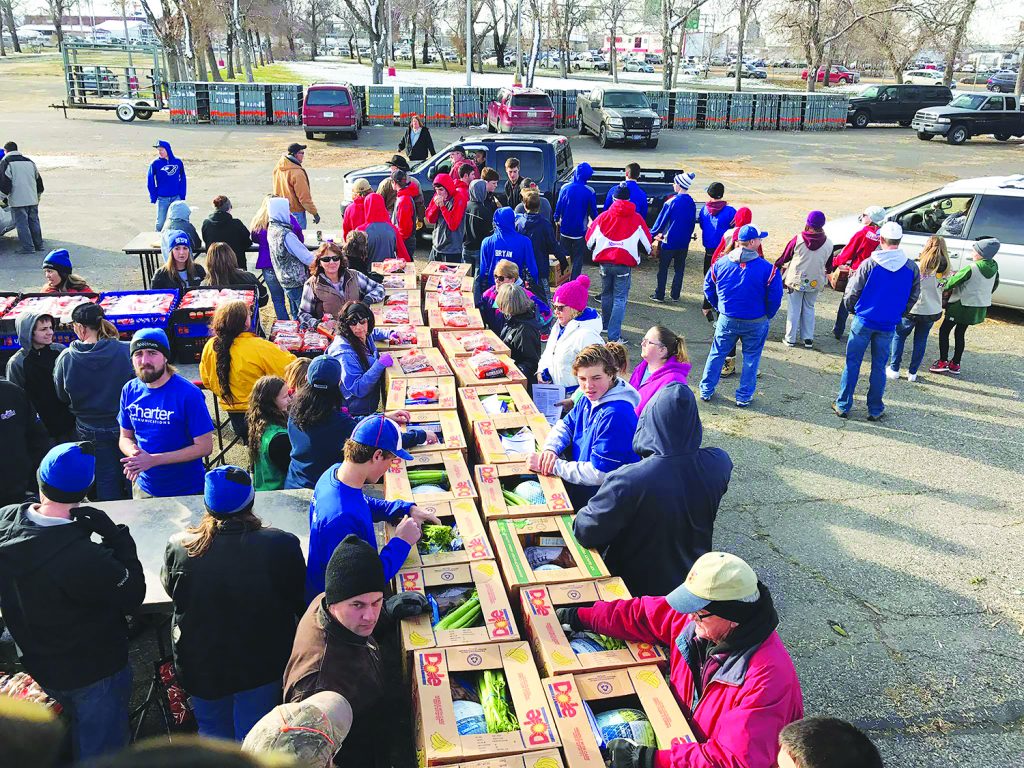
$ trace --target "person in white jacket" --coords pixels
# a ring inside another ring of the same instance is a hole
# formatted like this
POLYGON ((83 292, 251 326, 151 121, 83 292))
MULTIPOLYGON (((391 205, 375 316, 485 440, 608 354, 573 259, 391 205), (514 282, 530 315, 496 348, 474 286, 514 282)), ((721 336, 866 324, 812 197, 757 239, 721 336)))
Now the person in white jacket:
POLYGON ((564 283, 555 290, 551 308, 557 321, 552 325, 547 343, 538 363, 538 381, 542 383, 552 383, 566 388, 566 394, 572 393, 579 385, 573 370, 573 364, 579 351, 592 344, 602 344, 601 331, 601 318, 595 310, 587 306, 590 278, 582 273, 578 278, 564 283))

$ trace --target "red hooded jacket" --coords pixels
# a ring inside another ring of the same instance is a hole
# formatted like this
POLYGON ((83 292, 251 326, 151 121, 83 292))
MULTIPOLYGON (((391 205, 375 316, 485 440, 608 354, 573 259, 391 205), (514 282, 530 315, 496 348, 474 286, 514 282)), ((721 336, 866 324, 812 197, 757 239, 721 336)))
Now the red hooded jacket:
MULTIPOLYGON (((785 726, 803 717, 802 693, 793 663, 777 632, 773 632, 759 645, 744 652, 728 655, 710 676, 696 705, 693 675, 685 653, 690 654, 693 629, 691 618, 672 609, 663 597, 645 597, 637 599, 595 603, 592 608, 580 608, 577 615, 584 626, 608 636, 639 642, 658 643, 670 648, 670 683, 676 698, 698 741, 694 743, 681 743, 656 753, 655 768, 773 768, 776 764, 779 734, 785 726)), ((700 668, 700 660, 691 658, 689 662, 700 668)), ((703 669, 711 670, 710 659, 703 669)))
POLYGON ((863 261, 880 248, 879 227, 873 224, 869 224, 857 231, 840 253, 833 260, 833 267, 849 264, 851 273, 857 269, 863 261))
POLYGON ((405 240, 409 239, 415 231, 416 216, 415 203, 415 198, 419 193, 419 189, 415 182, 410 182, 406 187, 397 189, 396 200, 392 222, 398 230, 400 239, 405 240))
MULTIPOLYGON (((731 243, 735 244, 737 241, 739 230, 744 226, 751 223, 752 219, 752 213, 750 209, 746 207, 737 208, 733 223, 733 227, 726 232, 712 256, 711 263, 713 265, 725 251, 726 247, 731 243)), ((760 243, 757 249, 759 255, 763 256, 763 251, 760 243)))
POLYGON ((640 250, 641 246, 649 253, 652 246, 652 238, 645 220, 636 211, 635 205, 628 200, 614 200, 609 208, 602 212, 590 225, 586 234, 587 245, 592 249, 594 262, 616 264, 635 267, 641 263, 640 250))
POLYGON ((355 230, 361 226, 365 221, 365 197, 355 197, 350 204, 346 208, 343 217, 343 225, 342 232, 343 238, 350 232, 355 230))
POLYGON ((411 260, 399 230, 392 224, 382 195, 371 193, 364 198, 366 202, 364 207, 365 221, 356 228, 370 236, 369 227, 377 225, 382 225, 393 231, 395 239, 395 249, 397 257, 407 262, 411 260))
POLYGON ((447 192, 452 204, 438 205, 436 196, 432 197, 431 201, 426 211, 425 216, 426 221, 432 224, 436 223, 439 216, 443 217, 450 230, 457 230, 461 225, 468 201, 456 193, 456 186, 450 175, 442 173, 434 177, 434 185, 443 187, 447 192))

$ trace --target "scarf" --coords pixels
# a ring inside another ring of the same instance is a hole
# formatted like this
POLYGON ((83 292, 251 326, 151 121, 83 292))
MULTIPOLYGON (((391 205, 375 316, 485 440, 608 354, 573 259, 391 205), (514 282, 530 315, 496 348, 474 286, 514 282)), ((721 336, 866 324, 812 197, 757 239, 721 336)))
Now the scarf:
POLYGON ((712 215, 716 215, 721 212, 722 209, 728 205, 727 201, 723 200, 708 200, 705 204, 705 209, 712 215))

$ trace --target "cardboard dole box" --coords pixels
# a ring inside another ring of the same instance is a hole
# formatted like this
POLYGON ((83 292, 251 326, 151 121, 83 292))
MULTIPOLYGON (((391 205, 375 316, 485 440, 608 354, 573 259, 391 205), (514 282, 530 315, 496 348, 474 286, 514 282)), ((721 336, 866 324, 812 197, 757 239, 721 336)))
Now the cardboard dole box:
POLYGON ((625 669, 569 674, 546 678, 543 682, 546 694, 552 706, 568 768, 605 768, 606 764, 600 748, 604 746, 587 713, 584 701, 596 715, 608 709, 609 705, 641 709, 646 715, 654 733, 657 749, 668 749, 677 744, 696 741, 689 724, 675 700, 671 688, 656 666, 638 666, 625 669), (623 696, 632 700, 623 704, 623 696))
POLYGON ((509 591, 515 591, 530 585, 546 585, 577 582, 610 577, 610 573, 598 553, 581 545, 572 534, 572 515, 563 515, 557 517, 495 520, 489 523, 491 540, 509 591))
POLYGON ((429 293, 441 291, 454 292, 472 293, 474 279, 467 274, 461 275, 453 273, 441 274, 428 274, 424 272, 423 288, 425 293, 429 293))
POLYGON ((414 413, 426 411, 451 410, 456 409, 456 388, 454 378, 449 375, 417 378, 394 378, 386 384, 386 410, 406 410, 414 413))
POLYGON ((419 291, 414 288, 407 290, 397 290, 385 291, 385 297, 382 303, 383 307, 388 308, 406 305, 422 309, 423 304, 421 295, 419 291))
POLYGON ((430 347, 415 349, 409 349, 394 356, 394 364, 385 370, 385 386, 390 387, 391 383, 397 379, 420 379, 452 376, 452 371, 439 349, 430 347))
POLYGON ((427 348, 432 346, 432 340, 430 330, 427 326, 409 324, 402 326, 391 326, 387 329, 392 336, 386 341, 375 341, 375 345, 379 351, 395 352, 419 348, 427 348))
POLYGON ((484 330, 485 326, 480 311, 473 307, 444 310, 438 308, 426 310, 427 323, 435 337, 439 332, 470 330, 484 330))
POLYGON ((461 450, 466 454, 468 445, 457 412, 450 410, 439 410, 435 411, 417 411, 409 413, 411 417, 409 423, 400 427, 402 433, 411 428, 421 429, 434 434, 439 441, 435 444, 422 444, 408 449, 410 453, 415 453, 435 452, 441 450, 461 450))
MULTIPOLYGON (((587 607, 598 601, 611 601, 628 599, 632 597, 621 577, 612 577, 593 581, 558 584, 527 586, 520 591, 524 630, 534 649, 543 674, 549 676, 570 672, 611 669, 646 664, 667 664, 668 660, 663 650, 655 644, 628 641, 617 641, 623 647, 613 650, 592 650, 578 653, 571 644, 556 615, 556 609, 564 607, 587 607)), ((595 644, 584 642, 589 647, 595 644)))
POLYGON ((477 456, 483 464, 502 464, 524 462, 530 454, 540 452, 551 430, 551 426, 542 415, 525 415, 521 413, 505 413, 472 422, 472 432, 477 456))
POLYGON ((462 762, 452 765, 451 768, 565 768, 561 757, 561 753, 555 749, 517 755, 511 755, 481 760, 476 760, 469 762, 462 762))
MULTIPOLYGON (((461 549, 435 552, 421 551, 420 546, 413 546, 403 568, 411 568, 427 566, 444 566, 481 560, 493 560, 494 556, 486 531, 477 511, 475 503, 467 498, 459 501, 431 503, 418 503, 419 508, 433 514, 441 520, 441 524, 451 527, 461 542, 461 549)), ((389 523, 384 524, 384 543, 395 537, 395 526, 389 523)), ((428 545, 421 541, 424 550, 428 549, 428 545)))
POLYGON ((436 618, 432 611, 400 620, 400 630, 404 651, 416 651, 421 649, 476 645, 520 639, 521 635, 512 613, 510 604, 499 574, 497 564, 492 560, 478 562, 405 569, 399 571, 394 580, 397 592, 417 592, 431 597, 439 607, 436 618), (467 606, 463 613, 472 617, 467 625, 449 629, 437 622, 453 611, 445 608, 446 600, 456 600, 460 606, 468 602, 465 597, 475 594, 480 605, 467 606), (453 592, 461 592, 461 600, 452 596, 453 592))
POLYGON ((442 450, 415 454, 413 460, 407 462, 397 458, 392 462, 384 476, 385 499, 390 500, 401 499, 419 504, 456 501, 462 499, 475 499, 477 495, 463 452, 458 450, 442 450))
POLYGON ((512 358, 507 354, 497 354, 484 351, 480 351, 469 357, 459 357, 451 358, 451 365, 460 387, 473 387, 494 384, 516 384, 525 385, 526 377, 518 368, 512 358))
POLYGON ((459 407, 466 421, 470 425, 479 419, 486 419, 501 413, 518 413, 531 416, 543 416, 523 384, 488 384, 480 387, 464 388, 459 389, 459 407))
MULTIPOLYGON (((528 645, 524 641, 489 645, 418 651, 413 654, 412 670, 414 722, 417 754, 421 765, 432 766, 454 763, 468 759, 547 752, 561 745, 528 645), (514 716, 519 725, 518 730, 499 733, 483 733, 460 735, 455 715, 454 685, 459 685, 451 676, 464 677, 486 670, 499 671, 504 677, 514 716)), ((551 768, 559 763, 524 762, 535 768, 551 768)))
POLYGON ((439 333, 437 337, 438 346, 450 363, 454 358, 465 357, 470 357, 481 351, 486 351, 506 355, 510 354, 509 348, 491 329, 480 331, 458 331, 439 333))
POLYGON ((411 274, 405 273, 383 275, 382 285, 387 295, 404 291, 418 291, 418 277, 415 273, 411 274))
POLYGON ((475 308, 475 300, 472 292, 439 290, 425 293, 423 304, 424 309, 428 311, 437 309, 448 310, 475 308))
POLYGON ((561 479, 553 476, 546 476, 528 472, 525 463, 508 463, 510 464, 480 465, 475 467, 475 477, 481 500, 481 510, 485 519, 514 518, 545 516, 573 511, 566 488, 561 479))

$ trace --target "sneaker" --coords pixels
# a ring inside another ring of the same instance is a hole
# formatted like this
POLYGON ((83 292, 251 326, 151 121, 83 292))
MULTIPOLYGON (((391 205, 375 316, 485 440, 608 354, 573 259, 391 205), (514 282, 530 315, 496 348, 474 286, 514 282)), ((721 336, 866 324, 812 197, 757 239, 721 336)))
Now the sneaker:
POLYGON ((675 297, 670 297, 669 301, 676 302, 676 303, 680 301, 680 297, 678 296, 673 296, 675 297))
POLYGON ((885 375, 888 380, 896 380, 900 378, 899 371, 887 366, 885 370, 885 375))
POLYGON ((753 401, 742 401, 738 399, 735 402, 736 406, 742 408, 748 407, 751 403, 753 401))
POLYGON ((908 373, 907 380, 912 383, 917 381, 918 377, 919 376, 915 373, 908 373))
POLYGON ((721 374, 722 377, 727 377, 733 375, 735 372, 735 359, 731 357, 727 357, 724 362, 721 374))
POLYGON ((871 422, 878 422, 883 420, 885 414, 883 412, 877 415, 868 415, 867 420, 871 422))
POLYGON ((655 294, 652 294, 648 297, 653 301, 654 301, 658 303, 665 303, 665 299, 663 297, 659 297, 655 294))
POLYGON ((948 364, 948 372, 955 375, 960 375, 961 371, 961 366, 958 364, 952 362, 948 364))
POLYGON ((935 373, 943 373, 948 372, 949 368, 949 363, 944 360, 938 360, 930 366, 929 371, 935 373))
POLYGON ((797 346, 796 342, 792 342, 787 339, 783 339, 783 343, 787 346, 790 347, 795 347, 797 346))
POLYGON ((839 406, 834 401, 831 405, 832 409, 838 418, 848 419, 848 412, 840 410, 839 406))
POLYGON ((712 398, 714 394, 713 392, 709 394, 706 394, 702 392, 700 394, 700 399, 705 402, 709 402, 712 398))
POLYGON ((803 347, 807 349, 812 349, 813 347, 813 339, 804 339, 803 342, 803 347))

